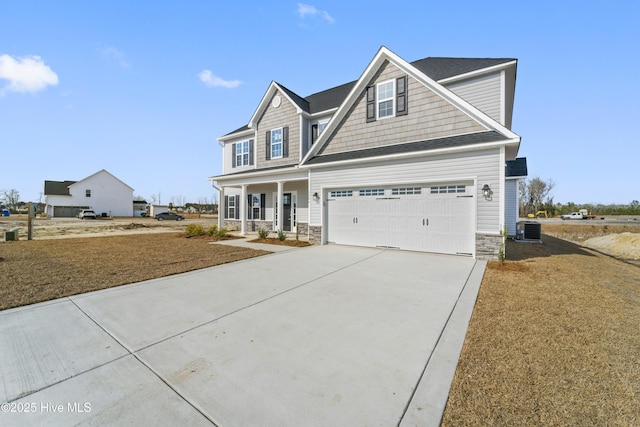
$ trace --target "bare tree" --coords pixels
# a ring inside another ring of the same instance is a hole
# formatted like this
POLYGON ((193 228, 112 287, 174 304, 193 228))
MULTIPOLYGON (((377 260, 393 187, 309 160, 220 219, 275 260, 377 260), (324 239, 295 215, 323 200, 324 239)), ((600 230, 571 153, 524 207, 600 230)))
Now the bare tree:
POLYGON ((519 189, 520 195, 520 215, 525 217, 527 213, 536 213, 545 204, 552 203, 552 198, 548 197, 555 184, 550 178, 547 182, 536 176, 527 182, 521 180, 519 189))
POLYGON ((14 212, 17 210, 20 202, 20 196, 18 190, 12 189, 8 191, 4 191, 1 197, 2 201, 7 207, 10 210, 14 212))

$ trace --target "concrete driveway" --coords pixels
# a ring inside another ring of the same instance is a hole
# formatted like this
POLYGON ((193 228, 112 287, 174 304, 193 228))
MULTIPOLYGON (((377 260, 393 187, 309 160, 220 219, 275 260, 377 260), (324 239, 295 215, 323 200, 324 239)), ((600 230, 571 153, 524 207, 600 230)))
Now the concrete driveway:
POLYGON ((438 425, 440 420, 486 263, 468 258, 389 250, 329 245, 290 250, 217 267, 0 312, 0 403, 0 425, 134 424, 143 425, 300 426, 348 425, 353 426, 438 425))

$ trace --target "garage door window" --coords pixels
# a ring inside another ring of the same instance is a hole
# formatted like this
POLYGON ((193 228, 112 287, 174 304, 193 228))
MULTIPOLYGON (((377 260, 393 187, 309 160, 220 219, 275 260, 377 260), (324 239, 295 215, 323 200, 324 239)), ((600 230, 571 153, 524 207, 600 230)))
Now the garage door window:
POLYGON ((402 188, 393 188, 392 191, 392 195, 420 195, 421 193, 421 187, 404 187, 402 188))
POLYGON ((338 191, 331 191, 330 193, 330 197, 334 198, 341 197, 352 197, 353 193, 352 190, 340 190, 338 191))
POLYGON ((444 185, 440 186, 432 186, 430 190, 431 194, 464 193, 466 192, 466 186, 464 185, 444 185))
POLYGON ((373 196, 384 196, 384 189, 362 189, 360 190, 359 191, 359 195, 360 197, 373 196))

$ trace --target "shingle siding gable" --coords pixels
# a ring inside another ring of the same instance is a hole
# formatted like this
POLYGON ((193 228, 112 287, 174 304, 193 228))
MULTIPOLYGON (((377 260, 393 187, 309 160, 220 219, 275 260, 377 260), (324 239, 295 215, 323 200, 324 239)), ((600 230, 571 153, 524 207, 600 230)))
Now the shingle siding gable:
POLYGON ((277 108, 272 105, 273 96, 269 101, 268 106, 263 114, 259 119, 257 123, 257 140, 255 145, 256 153, 256 169, 267 168, 298 163, 300 156, 300 127, 299 116, 295 107, 281 92, 276 93, 281 97, 281 105, 277 108), (266 160, 267 155, 266 150, 266 132, 280 127, 288 127, 289 131, 288 140, 289 140, 288 157, 266 160))
MULTIPOLYGON (((408 115, 377 120, 368 124, 366 120, 366 101, 364 91, 360 96, 354 107, 334 132, 330 141, 323 149, 320 154, 332 154, 346 151, 359 150, 381 146, 450 136, 483 131, 487 129, 439 96, 414 79, 409 76, 408 81, 408 115)), ((372 80, 371 84, 397 78, 406 75, 394 65, 388 63, 384 65, 379 74, 372 80)))

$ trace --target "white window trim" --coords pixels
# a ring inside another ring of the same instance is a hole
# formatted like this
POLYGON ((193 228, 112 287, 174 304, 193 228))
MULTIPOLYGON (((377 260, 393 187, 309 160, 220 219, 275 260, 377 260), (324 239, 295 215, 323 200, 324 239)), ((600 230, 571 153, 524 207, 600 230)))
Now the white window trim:
POLYGON ((279 127, 281 128, 276 128, 271 130, 271 139, 270 146, 271 154, 270 159, 276 159, 283 158, 283 151, 284 147, 283 140, 283 127, 279 127), (280 142, 276 143, 280 145, 280 155, 278 156, 274 156, 274 153, 273 148, 275 144, 274 143, 274 132, 279 130, 280 132, 280 142))
POLYGON ((256 220, 260 220, 262 213, 261 201, 261 197, 262 193, 250 193, 249 195, 251 198, 252 203, 251 204, 248 208, 247 213, 247 218, 250 211, 252 215, 252 216, 251 220, 256 221, 256 220), (254 210, 257 206, 258 211, 258 218, 256 218, 254 214, 254 210), (257 196, 257 205, 256 207, 255 204, 254 197, 256 197, 257 196))
POLYGON ((228 200, 227 198, 228 204, 226 211, 227 213, 227 218, 225 219, 235 219, 235 208, 236 210, 235 201, 235 195, 229 195, 228 200), (231 214, 232 210, 233 208, 233 215, 231 214))
POLYGON ((375 105, 376 111, 376 119, 379 120, 395 117, 396 111, 396 94, 395 79, 385 81, 376 84, 376 101, 375 105), (390 101, 391 101, 392 105, 392 113, 386 116, 380 117, 380 103, 390 101), (387 84, 391 84, 392 92, 391 97, 380 99, 380 87, 387 84))
POLYGON ((249 158, 250 152, 250 141, 248 140, 235 143, 235 163, 236 167, 249 166, 251 162, 249 158), (246 155, 247 163, 244 162, 244 156, 246 155), (246 152, 245 149, 245 142, 246 144, 246 152))

